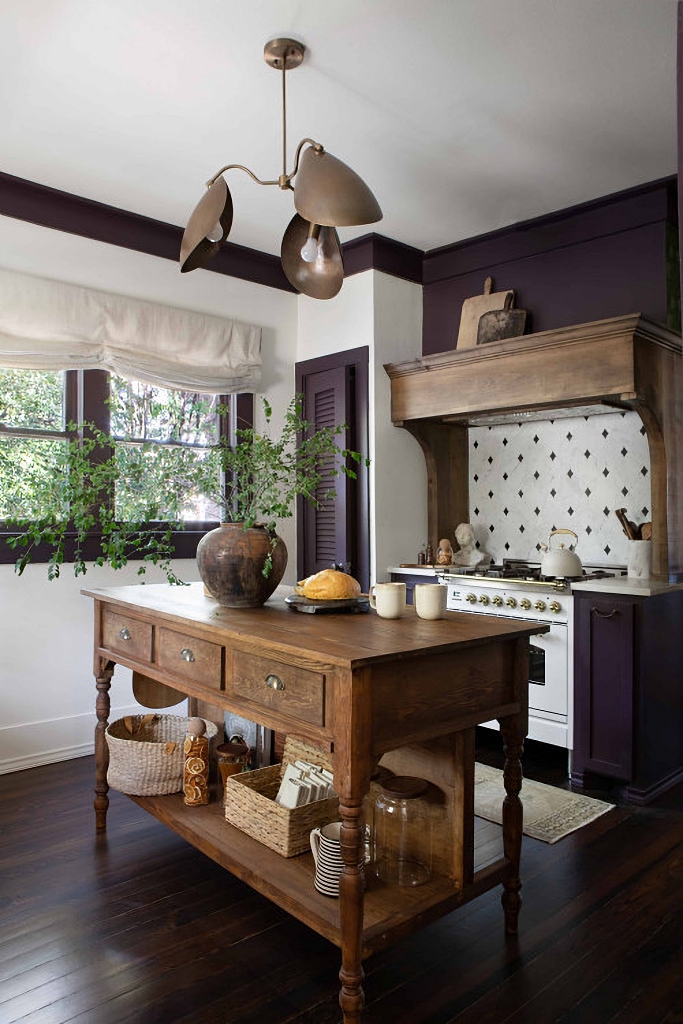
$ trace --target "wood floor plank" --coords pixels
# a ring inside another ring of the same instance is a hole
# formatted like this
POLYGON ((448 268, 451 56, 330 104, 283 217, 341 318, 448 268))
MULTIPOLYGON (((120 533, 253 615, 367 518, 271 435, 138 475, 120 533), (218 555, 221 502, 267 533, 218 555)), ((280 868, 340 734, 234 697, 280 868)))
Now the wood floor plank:
MULTIPOLYGON (((120 794, 112 794, 109 834, 95 836, 92 810, 92 758, 84 758, 0 777, 0 1024, 338 1024, 338 950, 191 847, 120 794)), ((646 808, 620 807, 551 847, 524 837, 522 909, 518 939, 504 939, 499 892, 493 891, 370 958, 365 964, 367 1005, 362 1024, 612 1024, 683 1024, 683 786, 646 808)), ((549 781, 559 776, 556 763, 548 768, 549 781)))

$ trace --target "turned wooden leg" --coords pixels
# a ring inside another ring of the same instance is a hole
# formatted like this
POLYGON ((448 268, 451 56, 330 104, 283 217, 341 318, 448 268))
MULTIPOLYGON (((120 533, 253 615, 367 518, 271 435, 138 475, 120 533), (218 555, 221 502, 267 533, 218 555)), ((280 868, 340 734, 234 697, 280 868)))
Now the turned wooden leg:
POLYGON ((517 934, 519 912, 521 907, 520 891, 522 887, 520 876, 520 865, 523 824, 523 808, 519 796, 522 784, 522 772, 521 757, 523 753, 524 734, 518 721, 500 721, 505 758, 504 769, 504 784, 506 792, 502 808, 504 853, 508 863, 507 875, 503 884, 504 888, 502 901, 505 917, 505 930, 507 934, 513 935, 517 934))
POLYGON ((344 1024, 359 1024, 364 1001, 362 984, 364 977, 361 958, 361 942, 363 919, 364 882, 359 867, 364 851, 362 839, 361 804, 344 804, 340 802, 340 816, 342 821, 341 848, 345 867, 340 880, 340 913, 342 966, 339 974, 341 985, 339 1000, 343 1015, 344 1024))
POLYGON ((95 730, 95 794, 94 805, 96 820, 96 831, 101 832, 106 830, 106 820, 109 803, 108 792, 107 772, 109 763, 109 751, 105 731, 107 727, 110 710, 110 698, 109 694, 115 663, 108 662, 101 670, 101 674, 96 677, 96 686, 97 690, 96 707, 97 722, 95 730))

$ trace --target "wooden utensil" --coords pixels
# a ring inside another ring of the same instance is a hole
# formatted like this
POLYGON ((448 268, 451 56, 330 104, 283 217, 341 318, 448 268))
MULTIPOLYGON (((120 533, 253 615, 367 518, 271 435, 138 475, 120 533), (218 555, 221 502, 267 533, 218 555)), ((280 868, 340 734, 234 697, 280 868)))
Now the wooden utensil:
POLYGON ((506 298, 503 310, 492 310, 481 315, 478 326, 477 335, 477 344, 481 344, 516 337, 523 335, 526 325, 527 311, 522 309, 512 309, 513 293, 509 292, 506 298))
POLYGON ((641 539, 646 540, 652 540, 652 522, 644 522, 640 528, 640 535, 641 539))
POLYGON ((488 276, 485 281, 483 294, 466 299, 463 303, 457 343, 458 350, 476 346, 480 318, 485 313, 495 310, 501 311, 506 308, 506 301, 511 305, 514 298, 514 291, 492 292, 493 279, 488 276))
POLYGON ((634 540, 638 539, 638 531, 636 525, 627 519, 625 507, 614 511, 619 521, 625 534, 629 540, 634 540))

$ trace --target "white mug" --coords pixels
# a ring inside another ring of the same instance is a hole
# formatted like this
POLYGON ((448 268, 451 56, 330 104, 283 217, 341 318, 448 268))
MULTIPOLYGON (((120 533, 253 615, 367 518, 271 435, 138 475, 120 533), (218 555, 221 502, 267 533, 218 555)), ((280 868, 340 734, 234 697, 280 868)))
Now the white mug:
POLYGON ((371 586, 369 590, 369 602, 371 607, 376 610, 379 616, 385 618, 398 618, 404 613, 406 606, 406 584, 402 582, 391 582, 387 583, 378 583, 371 586))
POLYGON ((413 595, 414 604, 417 615, 424 619, 438 619, 443 617, 446 611, 447 601, 447 587, 439 583, 421 583, 415 585, 413 595))

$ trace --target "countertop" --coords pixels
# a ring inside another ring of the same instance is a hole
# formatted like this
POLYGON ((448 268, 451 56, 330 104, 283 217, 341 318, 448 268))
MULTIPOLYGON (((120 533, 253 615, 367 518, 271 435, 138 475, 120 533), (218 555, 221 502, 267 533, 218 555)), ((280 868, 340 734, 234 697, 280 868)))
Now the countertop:
POLYGON ((618 594, 634 597, 652 597, 682 589, 683 581, 671 582, 667 579, 659 577, 653 577, 644 579, 625 576, 599 579, 584 582, 572 583, 572 592, 583 591, 588 591, 600 594, 618 594))

